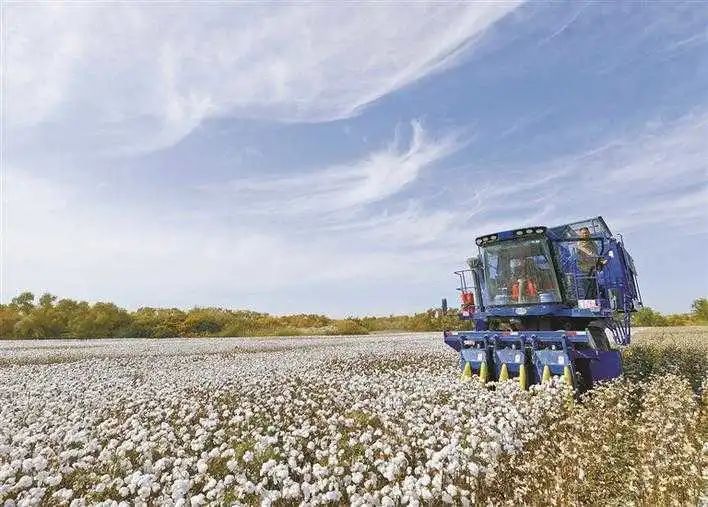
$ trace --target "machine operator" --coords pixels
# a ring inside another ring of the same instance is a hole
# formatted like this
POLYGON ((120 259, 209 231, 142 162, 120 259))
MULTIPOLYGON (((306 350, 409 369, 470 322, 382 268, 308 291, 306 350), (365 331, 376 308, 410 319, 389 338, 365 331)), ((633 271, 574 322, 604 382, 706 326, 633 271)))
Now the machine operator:
POLYGON ((590 238, 590 232, 588 227, 581 227, 578 232, 581 239, 577 244, 578 266, 586 279, 585 288, 585 299, 592 299, 596 297, 597 293, 595 280, 596 268, 599 254, 596 245, 590 238))

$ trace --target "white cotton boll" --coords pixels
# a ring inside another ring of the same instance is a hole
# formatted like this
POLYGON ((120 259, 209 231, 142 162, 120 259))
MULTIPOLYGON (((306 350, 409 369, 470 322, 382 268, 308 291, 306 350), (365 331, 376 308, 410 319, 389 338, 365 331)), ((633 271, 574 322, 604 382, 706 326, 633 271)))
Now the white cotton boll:
POLYGON ((273 467, 275 467, 275 466, 277 462, 273 459, 271 459, 262 464, 260 471, 260 475, 263 476, 268 474, 273 467))
POLYGON ((329 491, 324 495, 324 499, 328 502, 336 502, 340 499, 341 495, 338 491, 329 491))
POLYGON ((173 500, 175 500, 185 495, 189 491, 190 485, 190 481, 186 479, 176 480, 172 485, 171 490, 172 494, 171 496, 173 500))
POLYGON ((159 474, 169 466, 169 460, 166 458, 160 458, 154 463, 153 468, 153 472, 157 475, 159 474))
POLYGON ((286 479, 289 475, 289 470, 287 466, 285 465, 278 465, 275 469, 273 474, 278 481, 281 482, 286 479))
POLYGON ((193 507, 202 505, 206 503, 205 498, 203 494, 199 494, 192 497, 191 497, 190 501, 190 505, 193 507))
POLYGON ((73 497, 73 491, 72 489, 62 488, 54 493, 52 496, 56 497, 59 501, 67 502, 68 504, 69 500, 73 497))
POLYGON ((431 499, 432 495, 430 491, 427 487, 424 487, 420 489, 420 495, 422 499, 427 501, 431 499))
POLYGON ((123 486, 118 491, 120 496, 124 498, 128 496, 130 493, 130 489, 127 487, 123 486))
POLYGON ((250 451, 246 451, 243 456, 243 461, 247 463, 251 462, 252 461, 254 457, 254 453, 250 451))
POLYGON ((29 472, 32 470, 33 466, 33 459, 31 458, 26 458, 22 461, 21 466, 21 470, 24 472, 29 472))
POLYGON ((32 484, 33 482, 32 477, 25 475, 19 479, 15 485, 15 488, 19 490, 23 490, 29 488, 32 484))
POLYGON ((203 460, 199 460, 197 463, 197 470, 199 474, 204 474, 207 472, 208 468, 208 464, 203 460))
POLYGON ((437 474, 433 477, 432 484, 432 485, 435 490, 439 490, 442 489, 442 475, 438 474, 437 474))
POLYGON ((388 481, 393 481, 395 478, 396 469, 395 465, 391 464, 388 464, 385 468, 382 474, 388 481))
POLYGON ((42 456, 37 456, 33 461, 33 468, 37 471, 41 471, 46 469, 48 462, 46 458, 42 456))
POLYGON ((295 483, 293 483, 286 488, 285 495, 287 498, 292 499, 298 498, 300 495, 301 490, 299 485, 295 483))
POLYGON ((12 468, 8 465, 7 464, 0 467, 0 483, 5 482, 5 480, 9 478, 10 477, 14 476, 14 472, 12 468))
POLYGON ((310 498, 311 494, 312 493, 310 484, 307 482, 303 482, 300 486, 303 496, 306 501, 310 498))
POLYGON ((145 500, 149 497, 151 493, 151 489, 147 486, 144 486, 139 488, 137 493, 140 498, 144 500, 145 500))
POLYGON ((62 480, 62 476, 61 474, 58 474, 49 476, 45 479, 45 483, 50 487, 54 487, 60 484, 62 480))
POLYGON ((383 496, 381 499, 381 506, 384 507, 392 507, 396 504, 395 503, 391 498, 387 496, 383 496))

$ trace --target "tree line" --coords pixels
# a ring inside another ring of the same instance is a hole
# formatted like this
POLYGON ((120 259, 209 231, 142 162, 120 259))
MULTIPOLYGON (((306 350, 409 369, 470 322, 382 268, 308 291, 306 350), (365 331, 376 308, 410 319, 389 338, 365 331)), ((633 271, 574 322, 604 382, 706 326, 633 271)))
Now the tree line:
POLYGON ((23 292, 11 300, 9 304, 0 304, 0 338, 31 339, 62 338, 125 338, 129 337, 146 338, 228 336, 291 336, 311 334, 367 334, 371 332, 391 330, 412 331, 438 331, 444 329, 464 329, 468 324, 457 319, 454 310, 442 317, 435 309, 409 316, 400 316, 333 319, 319 314, 301 314, 277 316, 259 312, 208 307, 195 307, 186 311, 178 308, 161 308, 143 307, 131 312, 109 302, 89 303, 55 296, 46 292, 37 298, 30 292, 23 292))
MULTIPOLYGON (((231 336, 291 336, 315 334, 366 334, 379 331, 433 331, 470 329, 471 322, 458 320, 456 309, 451 308, 445 316, 436 308, 412 315, 334 319, 319 314, 301 314, 277 316, 259 312, 208 307, 195 307, 191 309, 141 307, 134 311, 128 311, 112 303, 76 301, 46 293, 37 298, 30 292, 23 292, 11 300, 10 304, 0 304, 0 339, 87 338, 145 338, 231 336)), ((665 315, 646 307, 632 315, 633 325, 648 326, 701 325, 708 323, 708 299, 701 298, 694 301, 690 313, 665 315)))
POLYGON ((632 315, 632 321, 634 325, 639 326, 656 327, 675 326, 698 325, 704 325, 708 324, 708 299, 704 298, 699 298, 693 301, 690 313, 663 314, 649 307, 645 307, 639 310, 632 315))

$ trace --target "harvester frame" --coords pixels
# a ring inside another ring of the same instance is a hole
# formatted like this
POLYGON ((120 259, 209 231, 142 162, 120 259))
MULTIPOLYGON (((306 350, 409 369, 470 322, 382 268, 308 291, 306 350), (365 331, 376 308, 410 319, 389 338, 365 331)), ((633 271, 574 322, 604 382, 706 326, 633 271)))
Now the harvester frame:
POLYGON ((621 236, 614 237, 601 216, 554 227, 533 226, 481 236, 476 239, 479 255, 468 260, 469 268, 454 272, 459 277, 461 298, 460 318, 475 323, 472 331, 444 332, 444 341, 459 353, 463 380, 477 376, 482 382, 515 378, 524 387, 558 376, 581 391, 591 388, 596 382, 619 377, 622 372, 620 347, 629 344, 631 337, 631 313, 642 306, 634 262, 626 250, 621 236))

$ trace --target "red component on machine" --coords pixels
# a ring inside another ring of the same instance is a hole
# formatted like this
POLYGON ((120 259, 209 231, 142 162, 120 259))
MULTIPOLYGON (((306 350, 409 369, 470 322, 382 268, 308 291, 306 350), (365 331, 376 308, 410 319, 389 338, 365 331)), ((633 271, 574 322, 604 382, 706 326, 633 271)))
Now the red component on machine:
POLYGON ((473 293, 469 292, 462 292, 461 294, 461 298, 463 307, 466 307, 473 306, 475 302, 473 293))

